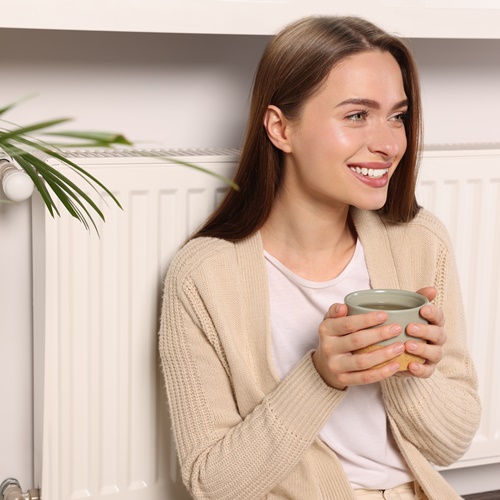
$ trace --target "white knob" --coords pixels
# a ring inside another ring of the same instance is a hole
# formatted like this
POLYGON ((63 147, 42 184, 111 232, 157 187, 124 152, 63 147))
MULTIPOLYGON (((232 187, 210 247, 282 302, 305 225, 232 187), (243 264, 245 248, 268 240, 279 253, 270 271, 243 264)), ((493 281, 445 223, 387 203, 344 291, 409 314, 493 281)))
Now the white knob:
POLYGON ((31 178, 22 170, 9 163, 8 165, 4 167, 1 173, 3 191, 9 199, 16 202, 25 200, 32 196, 34 188, 34 184, 31 178))

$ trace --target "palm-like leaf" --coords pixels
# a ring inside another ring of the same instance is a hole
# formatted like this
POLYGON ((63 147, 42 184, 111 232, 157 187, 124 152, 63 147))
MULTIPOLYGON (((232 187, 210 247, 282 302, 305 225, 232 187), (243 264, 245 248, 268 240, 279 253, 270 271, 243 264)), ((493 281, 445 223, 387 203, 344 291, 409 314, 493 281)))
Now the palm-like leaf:
MULTIPOLYGON (((133 145, 123 134, 89 131, 51 131, 52 127, 68 122, 68 117, 40 122, 27 126, 20 126, 1 120, 4 126, 0 126, 0 146, 27 174, 31 178, 43 201, 52 217, 60 215, 56 201, 59 200, 65 209, 89 230, 91 225, 97 230, 94 215, 105 221, 104 214, 93 200, 75 183, 41 158, 54 158, 75 172, 101 196, 98 187, 107 194, 117 206, 121 208, 119 201, 106 186, 84 169, 66 157, 60 147, 72 147, 110 148, 116 145, 125 146, 133 145), (46 142, 32 136, 32 132, 52 137, 75 140, 72 144, 59 144, 52 141, 46 142)), ((238 186, 228 179, 197 165, 171 158, 164 158, 166 160, 205 172, 223 180, 237 191, 238 186)), ((15 107, 21 100, 0 109, 0 116, 15 107)), ((143 156, 159 157, 144 151, 143 156)))

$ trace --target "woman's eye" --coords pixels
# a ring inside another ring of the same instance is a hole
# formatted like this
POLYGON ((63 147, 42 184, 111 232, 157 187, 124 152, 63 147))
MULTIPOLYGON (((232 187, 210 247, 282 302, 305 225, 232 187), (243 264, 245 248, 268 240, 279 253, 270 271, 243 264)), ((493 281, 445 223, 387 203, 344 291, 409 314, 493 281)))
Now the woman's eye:
POLYGON ((404 123, 406 120, 408 116, 408 112, 406 111, 404 112, 399 113, 393 117, 394 121, 396 121, 404 123))
POLYGON ((364 112, 358 112, 347 116, 347 119, 354 122, 361 122, 365 120, 368 114, 366 111, 362 111, 364 112))

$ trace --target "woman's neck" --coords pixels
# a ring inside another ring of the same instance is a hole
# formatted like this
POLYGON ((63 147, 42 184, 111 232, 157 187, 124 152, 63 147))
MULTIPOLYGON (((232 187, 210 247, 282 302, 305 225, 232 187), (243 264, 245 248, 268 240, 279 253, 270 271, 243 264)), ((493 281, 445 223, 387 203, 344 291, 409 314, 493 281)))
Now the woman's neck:
POLYGON ((350 222, 348 206, 338 207, 334 209, 317 211, 310 207, 302 206, 296 203, 290 204, 283 203, 278 197, 268 219, 261 229, 262 240, 265 250, 276 258, 297 275, 313 281, 327 281, 335 278, 343 271, 353 256, 356 242, 356 237, 354 228, 350 222))

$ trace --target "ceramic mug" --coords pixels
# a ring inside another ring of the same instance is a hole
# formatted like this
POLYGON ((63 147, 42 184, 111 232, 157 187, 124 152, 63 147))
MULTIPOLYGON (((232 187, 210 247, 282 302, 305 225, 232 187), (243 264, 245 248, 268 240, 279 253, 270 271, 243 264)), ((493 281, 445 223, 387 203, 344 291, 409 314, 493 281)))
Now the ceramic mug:
MULTIPOLYGON (((401 334, 396 337, 382 341, 376 344, 358 350, 355 352, 370 352, 396 342, 405 342, 408 340, 422 341, 421 339, 408 335, 406 331, 407 324, 416 323, 426 324, 427 322, 420 314, 420 309, 425 305, 429 303, 428 299, 424 296, 415 292, 392 289, 371 289, 358 291, 349 294, 345 297, 344 301, 348 308, 348 315, 361 314, 381 310, 387 313, 388 317, 387 321, 382 324, 391 324, 396 323, 400 325, 402 329, 401 334)), ((405 352, 395 358, 381 364, 377 365, 377 367, 396 361, 401 365, 399 371, 407 371, 409 362, 417 362, 422 363, 426 360, 418 356, 405 352)))

